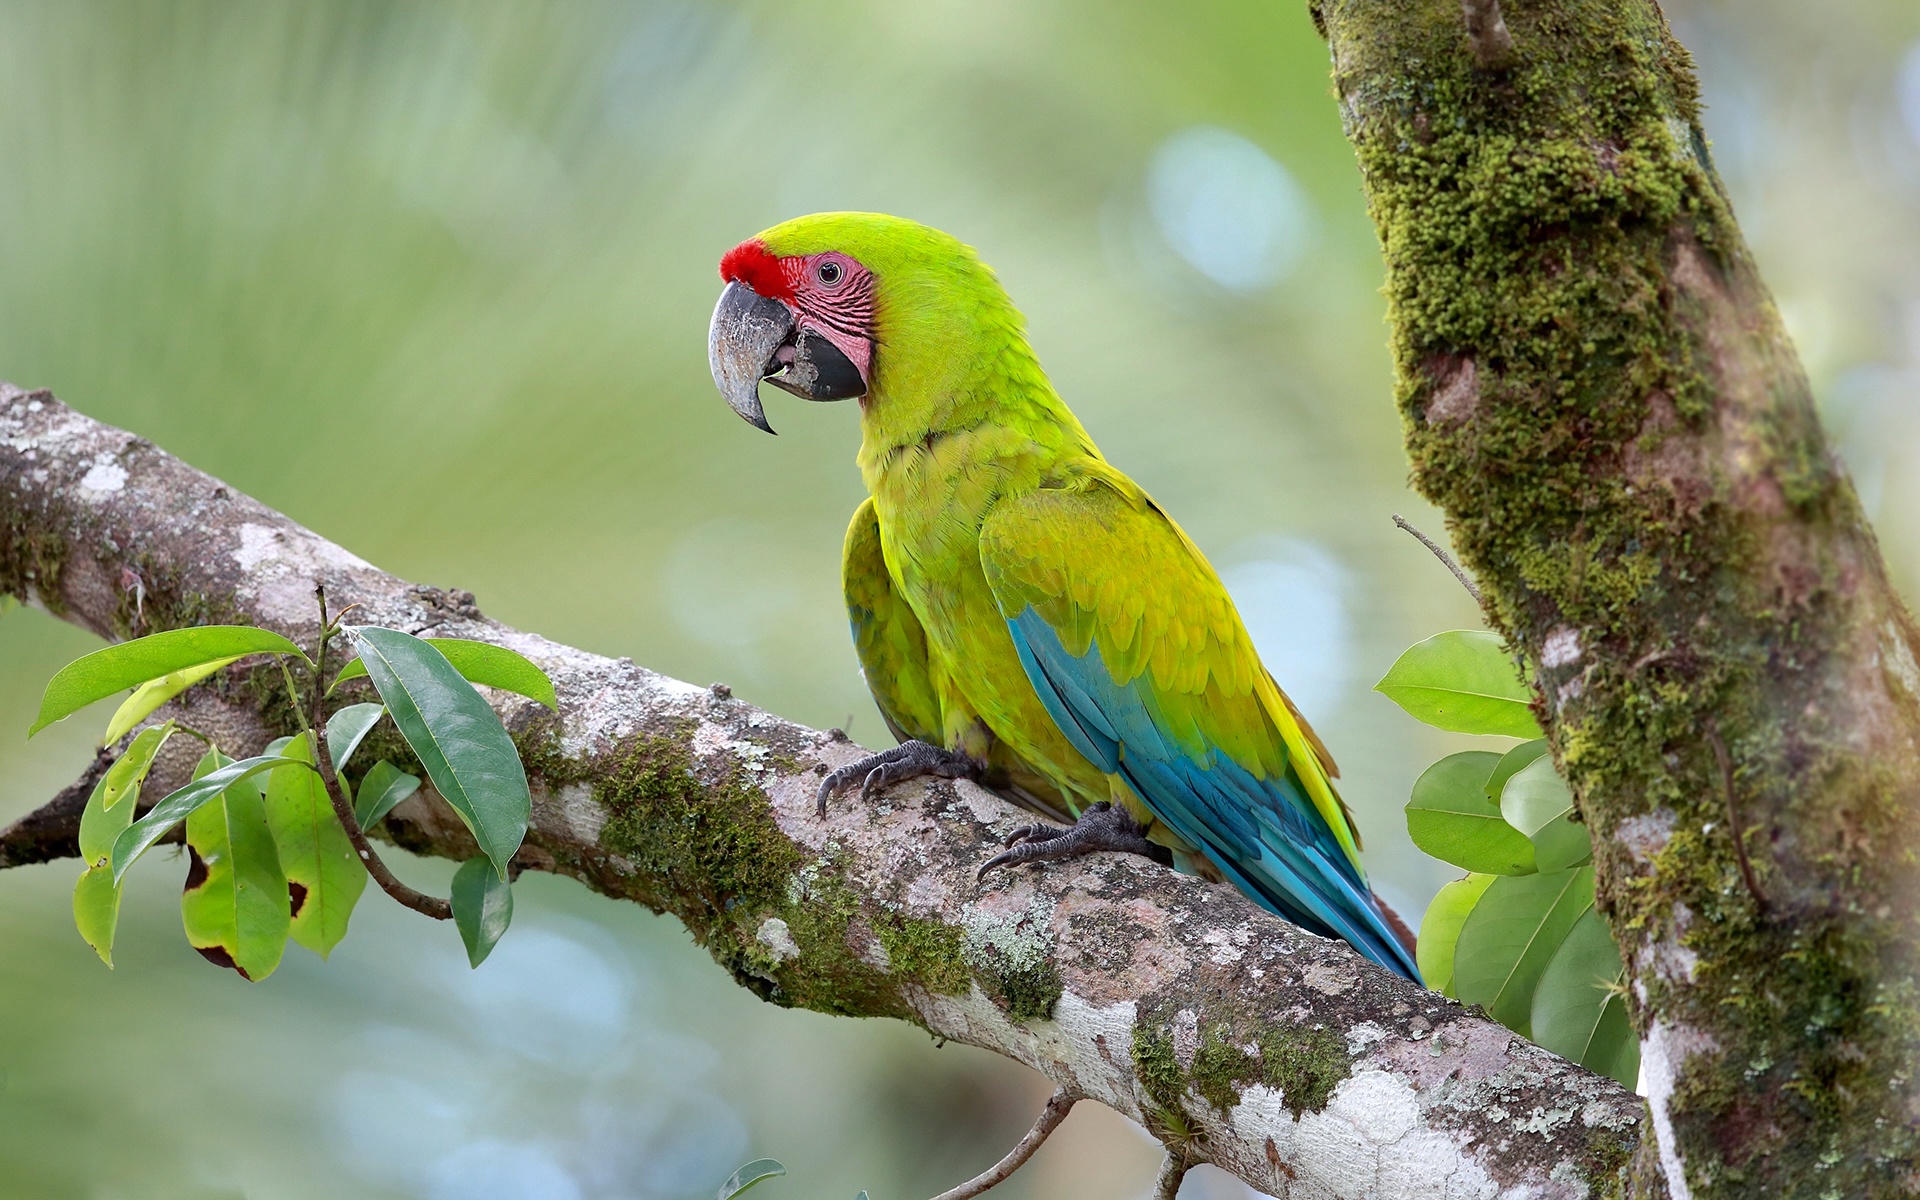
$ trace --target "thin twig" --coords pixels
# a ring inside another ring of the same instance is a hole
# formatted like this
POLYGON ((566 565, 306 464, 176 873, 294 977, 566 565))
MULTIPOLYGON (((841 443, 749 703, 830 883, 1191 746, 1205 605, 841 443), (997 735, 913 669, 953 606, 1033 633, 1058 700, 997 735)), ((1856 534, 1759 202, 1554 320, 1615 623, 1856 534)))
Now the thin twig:
POLYGON ((1738 863, 1745 886, 1752 896, 1760 913, 1765 914, 1769 908, 1768 903, 1757 882, 1745 845, 1745 832, 1735 799, 1733 770, 1729 754, 1717 728, 1717 722, 1709 716, 1706 724, 1707 738, 1713 750, 1721 775, 1729 821, 1729 829, 1734 843, 1738 863))
POLYGON ((301 707, 296 687, 285 654, 276 654, 275 658, 283 677, 288 694, 288 702, 304 732, 312 733, 306 711, 301 707))
POLYGON ((397 878, 373 848, 360 825, 340 783, 323 730, 321 707, 328 625, 324 586, 320 585, 314 590, 320 606, 320 637, 316 655, 311 736, 314 760, 336 815, 371 877, 387 894, 406 907, 436 920, 449 920, 453 914, 449 902, 414 889, 397 878))
POLYGON ((963 1184, 939 1195, 933 1200, 972 1200, 1012 1176, 1037 1150, 1066 1117, 1078 1098, 1063 1087, 1053 1093, 1031 1129, 1010 1152, 993 1167, 963 1184))
POLYGON ((316 762, 336 815, 373 880, 390 896, 405 906, 433 919, 446 920, 453 916, 449 902, 416 890, 395 877, 370 844, 343 792, 324 738, 317 735, 314 740, 316 762))
POLYGON ((1154 1200, 1176 1200, 1184 1177, 1190 1169, 1191 1165, 1183 1155, 1176 1154, 1170 1151, 1164 1162, 1156 1183, 1154 1200))
POLYGON ((1514 48, 1513 40, 1502 15, 1499 0, 1462 0, 1462 8, 1468 36, 1474 51, 1476 63, 1482 70, 1501 70, 1511 62, 1514 48))
MULTIPOLYGON (((322 693, 325 678, 326 652, 331 630, 329 624, 324 583, 316 583, 314 592, 319 608, 319 621, 315 661, 313 665, 313 686, 311 698, 311 728, 317 731, 323 728, 322 717, 324 697, 322 693)), ((316 741, 320 738, 316 731, 316 741)))
POLYGON ((1447 551, 1399 514, 1393 514, 1392 520, 1398 527, 1412 535, 1434 554, 1452 573, 1476 602, 1484 607, 1484 598, 1476 584, 1447 551))

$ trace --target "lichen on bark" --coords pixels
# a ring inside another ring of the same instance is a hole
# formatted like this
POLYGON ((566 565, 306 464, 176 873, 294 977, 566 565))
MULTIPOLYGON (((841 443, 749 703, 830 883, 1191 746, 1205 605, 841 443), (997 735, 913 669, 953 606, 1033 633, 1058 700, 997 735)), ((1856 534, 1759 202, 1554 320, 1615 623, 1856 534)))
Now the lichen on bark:
MULTIPOLYGON (((453 594, 400 581, 137 438, 0 382, 0 522, 70 547, 59 594, 63 618, 110 636, 124 599, 123 570, 170 569, 185 594, 232 604, 235 617, 308 643, 315 635, 314 584, 369 624, 504 644, 538 662, 554 682, 559 711, 507 692, 489 696, 520 752, 532 785, 530 824, 514 868, 565 873, 605 896, 633 899, 680 918, 742 985, 776 1003, 859 1016, 889 1015, 1032 1066, 1070 1094, 1100 1101, 1155 1128, 1186 1162, 1209 1161, 1270 1193, 1298 1184, 1405 1200, 1430 1194, 1424 1181, 1445 1177, 1469 1192, 1608 1185, 1614 1157, 1636 1139, 1636 1104, 1624 1090, 1257 908, 1234 891, 1125 855, 977 878, 977 868, 1028 815, 965 781, 905 784, 877 802, 814 806, 819 778, 863 753, 840 735, 805 729, 739 700, 505 627, 453 594), (1144 1021, 1165 1051, 1140 1079, 1130 1050, 1144 1021), (89 492, 81 482, 104 460, 125 470, 116 487, 89 492), (1521 1127, 1505 1114, 1538 1109, 1567 1119, 1521 1127), (1271 1053, 1298 1040, 1306 1056, 1291 1066, 1271 1053), (1260 1084, 1246 1078, 1253 1045, 1261 1048, 1260 1084), (1362 1164, 1347 1153, 1357 1137, 1374 1146, 1362 1164)), ((276 733, 267 712, 285 709, 284 681, 253 675, 244 663, 171 703, 238 753, 258 750, 276 733)), ((394 809, 379 830, 406 848, 464 862, 478 851, 466 827, 429 786, 394 809)), ((37 814, 0 830, 0 864, 77 855, 77 823, 89 780, 37 814)), ((166 791, 192 767, 158 761, 151 785, 166 791)))
POLYGON ((1385 255, 1399 404, 1415 486, 1446 512, 1455 544, 1486 590, 1488 618, 1537 667, 1538 711, 1597 837, 1600 901, 1630 962, 1637 1027, 1658 1034, 1648 1059, 1660 1164, 1677 1195, 1906 1195, 1915 1188, 1920 918, 1920 717, 1913 622, 1890 586, 1850 484, 1822 437, 1810 392, 1711 166, 1690 59, 1651 0, 1550 0, 1506 9, 1515 53, 1504 71, 1476 69, 1453 0, 1324 0, 1314 10, 1331 43, 1336 85, 1385 255))

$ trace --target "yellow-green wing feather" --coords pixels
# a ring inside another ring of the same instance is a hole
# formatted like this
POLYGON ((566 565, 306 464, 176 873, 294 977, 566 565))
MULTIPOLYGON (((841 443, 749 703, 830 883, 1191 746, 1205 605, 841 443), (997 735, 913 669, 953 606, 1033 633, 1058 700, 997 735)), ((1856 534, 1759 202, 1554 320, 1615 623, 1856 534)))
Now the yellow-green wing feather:
POLYGON ((1258 661, 1258 656, 1223 584, 1199 550, 1131 479, 1104 462, 1086 461, 1063 488, 1045 489, 998 510, 982 533, 983 561, 1004 613, 1010 620, 1029 605, 1058 632, 1069 653, 1082 656, 1095 643, 1115 681, 1125 684, 1145 675, 1167 720, 1160 732, 1192 754, 1213 747, 1264 778, 1294 765, 1314 806, 1357 866, 1358 840, 1346 808, 1333 789, 1330 755, 1258 661))
POLYGON ((868 686, 886 722, 900 740, 918 739, 940 745, 942 722, 938 697, 929 675, 925 633, 917 617, 894 588, 885 565, 874 503, 870 497, 855 511, 843 547, 843 587, 853 639, 868 686))
POLYGON ((1058 484, 999 504, 981 529, 980 559, 1030 682, 1060 731, 1098 767, 1121 778, 1158 818, 1256 900, 1315 931, 1344 938, 1379 963, 1416 979, 1416 969, 1365 882, 1353 829, 1311 735, 1262 666, 1222 582, 1184 534, 1138 487, 1104 462, 1084 460, 1058 484))

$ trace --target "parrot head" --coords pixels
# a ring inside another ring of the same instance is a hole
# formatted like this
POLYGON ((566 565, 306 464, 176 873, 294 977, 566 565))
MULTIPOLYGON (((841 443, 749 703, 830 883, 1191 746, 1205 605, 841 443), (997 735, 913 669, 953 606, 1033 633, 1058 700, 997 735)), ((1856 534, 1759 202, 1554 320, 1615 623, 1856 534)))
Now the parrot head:
POLYGON ((968 247, 946 234, 901 218, 869 213, 823 213, 787 221, 733 247, 720 261, 723 288, 710 325, 709 360, 715 384, 732 409, 751 424, 772 434, 757 392, 762 379, 805 400, 824 401, 860 398, 864 408, 902 381, 919 379, 924 365, 908 362, 910 347, 956 344, 953 334, 978 317, 982 296, 1005 298, 996 280, 968 247), (888 362, 889 343, 899 352, 888 362))

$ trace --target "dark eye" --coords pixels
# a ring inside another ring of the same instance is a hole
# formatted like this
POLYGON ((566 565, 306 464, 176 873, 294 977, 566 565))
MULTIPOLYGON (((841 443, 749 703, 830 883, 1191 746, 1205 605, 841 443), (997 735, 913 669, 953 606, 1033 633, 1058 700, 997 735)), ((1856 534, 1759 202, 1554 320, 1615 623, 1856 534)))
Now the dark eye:
POLYGON ((819 264, 817 268, 817 276, 822 285, 833 286, 840 282, 843 276, 843 268, 836 262, 829 260, 819 264))

